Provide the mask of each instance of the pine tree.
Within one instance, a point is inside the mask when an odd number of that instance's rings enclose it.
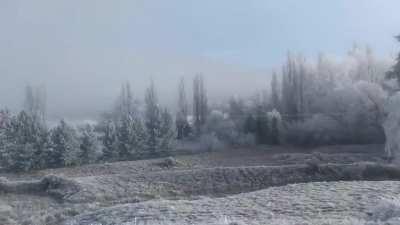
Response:
[[[121,118],[117,126],[116,133],[119,158],[123,160],[140,158],[143,153],[145,146],[144,141],[146,137],[141,120],[135,117],[129,116]]]
[[[104,161],[114,161],[118,159],[119,159],[118,144],[118,140],[117,136],[115,123],[111,120],[107,120],[103,122],[102,133],[103,131],[102,142],[104,147],[103,149],[103,153],[102,157]]]
[[[136,112],[136,104],[134,100],[132,91],[129,83],[128,82],[124,84],[123,84],[121,88],[121,92],[119,98],[117,99],[113,114],[114,120],[118,120],[122,117],[133,116]]]
[[[173,127],[173,120],[171,115],[168,111],[167,109],[164,109],[161,116],[161,126],[160,130],[161,138],[161,144],[160,146],[161,150],[166,151],[171,150],[173,146],[174,136],[175,138],[175,133]]]
[[[54,162],[56,167],[76,165],[79,164],[80,148],[79,143],[76,132],[74,128],[69,126],[64,120],[61,120],[60,124],[56,127],[52,129],[51,134],[51,141],[54,152]]]
[[[80,143],[80,153],[79,158],[81,161],[80,165],[81,164],[93,163],[96,162],[100,154],[100,145],[97,137],[92,126],[88,124],[81,128],[80,129],[80,137],[79,135]]]
[[[176,121],[177,139],[182,139],[188,137],[189,133],[188,132],[189,123],[188,122],[188,105],[186,97],[186,94],[184,81],[183,77],[180,82],[178,92],[179,90],[178,101],[178,110],[176,116]]]
[[[25,171],[32,169],[37,169],[41,167],[40,161],[40,157],[44,148],[46,147],[46,129],[32,117],[24,111],[21,111],[18,115],[11,118],[2,129],[1,135],[2,143],[2,158],[3,158],[5,167],[12,170]]]
[[[137,108],[137,104],[134,100],[132,92],[129,83],[122,84],[121,93],[116,102],[113,112],[105,115],[99,129],[102,134],[102,141],[104,146],[103,153],[103,160],[107,161],[126,160],[141,158],[144,149],[146,136],[141,118],[139,115]]]
[[[147,135],[146,142],[146,147],[148,151],[148,154],[153,155],[151,156],[157,155],[160,147],[161,127],[162,126],[161,115],[160,109],[158,105],[158,100],[155,89],[153,80],[150,86],[146,91],[145,100],[146,109],[145,112],[145,117],[146,137]]]

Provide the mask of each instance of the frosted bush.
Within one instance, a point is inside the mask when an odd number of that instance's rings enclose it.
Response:
[[[320,114],[317,114],[304,121],[300,122],[293,123],[289,125],[284,135],[285,137],[285,141],[292,144],[307,145],[314,144],[312,145],[321,144],[332,144],[342,140],[346,137],[342,135],[341,128],[337,121],[328,116]]]
[[[215,142],[220,142],[218,145],[222,143],[233,146],[247,146],[255,144],[255,140],[254,135],[244,133],[238,130],[233,121],[225,114],[219,111],[214,110],[210,115],[204,128],[204,133],[211,135],[206,135],[205,139],[210,139],[205,142],[210,142],[211,139],[215,139],[219,141],[213,141]]]

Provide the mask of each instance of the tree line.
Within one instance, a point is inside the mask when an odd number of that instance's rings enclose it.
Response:
[[[120,94],[111,110],[103,114],[97,124],[74,127],[62,119],[56,127],[48,128],[46,124],[46,94],[43,87],[27,86],[23,112],[13,115],[4,109],[0,114],[0,154],[2,167],[6,169],[24,171],[35,169],[49,168],[78,165],[89,163],[139,159],[166,156],[174,149],[177,143],[187,141],[197,143],[205,150],[212,150],[226,146],[277,145],[282,144],[301,145],[352,144],[383,143],[385,139],[382,122],[384,116],[383,103],[389,91],[393,86],[392,78],[398,79],[396,66],[388,72],[390,63],[376,58],[370,48],[363,48],[355,46],[343,61],[336,61],[322,54],[313,62],[300,55],[289,54],[280,71],[273,72],[269,83],[264,90],[257,91],[253,96],[245,98],[233,97],[228,101],[217,104],[209,101],[203,75],[196,75],[193,80],[192,101],[188,100],[185,82],[182,78],[177,86],[177,107],[173,115],[167,108],[161,106],[153,80],[146,90],[143,105],[134,95],[128,82],[122,85]]]

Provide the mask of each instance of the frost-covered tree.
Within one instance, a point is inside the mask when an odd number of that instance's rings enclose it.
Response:
[[[97,161],[101,155],[101,145],[95,132],[93,126],[89,125],[91,124],[87,124],[82,127],[80,127],[79,132],[79,137],[80,147],[79,158],[81,162],[80,164],[82,164],[93,163]]]
[[[133,116],[121,117],[117,124],[116,135],[116,145],[119,157],[119,158],[123,160],[139,158],[145,148],[145,142],[146,136],[141,120]]]
[[[289,54],[286,63],[283,68],[282,73],[282,109],[285,114],[289,114],[291,119],[296,120],[300,119],[302,115],[306,112],[307,106],[307,99],[305,99],[306,87],[306,81],[308,74],[306,66],[304,57],[298,56],[300,57],[295,58]]]
[[[277,74],[274,72],[272,76],[271,85],[271,105],[273,109],[275,109],[279,110],[280,108],[279,96],[278,91],[278,87]]]
[[[67,166],[76,165],[80,163],[79,156],[81,155],[79,141],[77,134],[75,129],[67,124],[64,120],[61,120],[59,125],[51,130],[51,140],[52,146],[54,153],[52,157],[54,161],[54,166],[58,167],[63,166]]]
[[[235,125],[235,129],[240,132],[243,132],[246,119],[246,111],[247,109],[243,100],[237,97],[232,97],[229,101],[229,105],[228,112],[229,118],[233,121]]]
[[[346,61],[348,69],[346,70],[348,76],[354,81],[362,81],[360,80],[377,83],[381,83],[385,77],[385,73],[387,69],[386,61],[377,59],[374,54],[372,50],[369,46],[361,47],[355,44],[349,52],[348,57]]]
[[[165,109],[163,110],[160,108],[156,91],[153,80],[148,88],[147,87],[145,98],[145,122],[146,140],[145,144],[147,151],[146,153],[150,156],[156,156],[162,154],[171,149],[174,140],[175,134],[173,127],[173,122],[171,114]]]
[[[129,83],[122,84],[121,93],[116,102],[114,109],[111,113],[105,114],[103,120],[99,123],[98,129],[101,134],[101,139],[104,147],[103,152],[103,160],[107,161],[126,160],[139,158],[143,152],[145,144],[144,143],[146,138],[142,121],[139,113],[137,100],[135,102]]]
[[[119,97],[115,103],[113,114],[114,119],[117,120],[121,118],[122,117],[132,116],[137,113],[137,102],[134,100],[133,95],[130,84],[127,82],[121,86],[121,92]]]
[[[146,139],[146,147],[149,155],[155,155],[159,153],[161,144],[161,135],[162,137],[161,130],[162,123],[161,116],[161,111],[159,106],[158,99],[153,81],[151,81],[150,87],[147,88],[145,96],[145,117]]]
[[[400,161],[400,127],[399,123],[400,119],[400,92],[396,91],[387,101],[384,106],[386,117],[383,124],[386,137],[385,152],[387,158],[394,161],[398,164]],[[388,79],[397,79],[400,86],[400,52],[395,64],[392,68],[386,75]],[[396,37],[400,42],[400,35]]]
[[[102,159],[105,161],[114,161],[119,159],[118,142],[117,134],[116,129],[115,123],[111,120],[107,120],[102,122],[101,130],[102,134],[101,140],[102,139],[103,148],[102,153],[103,151]]]
[[[24,171],[32,169],[37,169],[43,166],[41,157],[46,146],[46,142],[47,132],[46,128],[42,126],[42,124],[37,122],[34,118],[24,111],[23,111],[16,116],[14,116],[3,126],[1,133],[1,140],[2,144],[1,149],[1,157],[3,161],[3,166],[11,170]]]
[[[267,114],[269,122],[269,135],[270,135],[269,139],[269,143],[275,145],[279,144],[280,143],[280,139],[281,131],[280,133],[282,120],[280,113],[275,109],[272,110],[272,111]]]
[[[266,112],[263,108],[262,106],[257,106],[256,109],[255,117],[256,123],[256,139],[258,144],[268,144],[269,142],[270,131],[269,128],[269,122],[268,117]]]
[[[45,122],[46,102],[46,91],[44,87],[45,86],[40,86],[34,87],[30,85],[27,85],[25,89],[24,111],[36,120],[40,121],[43,123]]]
[[[4,128],[6,124],[8,124],[11,118],[10,113],[8,110],[0,110],[0,130]]]
[[[201,130],[207,120],[208,110],[208,103],[206,91],[204,84],[204,79],[202,75],[196,75],[193,82],[193,116],[195,131],[198,136],[201,132]]]
[[[179,84],[178,91],[178,107],[176,115],[176,121],[177,139],[181,139],[185,138],[189,136],[190,126],[188,120],[188,102],[187,102],[185,86],[184,79],[182,78]]]
[[[160,149],[163,151],[167,151],[172,149],[173,147],[175,135],[175,132],[173,128],[173,120],[171,115],[167,109],[165,109],[162,111],[161,118],[161,126],[160,130],[161,138],[161,142]]]

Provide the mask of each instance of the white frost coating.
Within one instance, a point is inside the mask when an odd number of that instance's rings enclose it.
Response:
[[[396,162],[400,162],[400,105],[400,91],[394,95],[390,97],[387,101],[385,105],[385,111],[387,115],[385,120],[383,123],[386,139],[385,153],[388,158],[393,160]]]

